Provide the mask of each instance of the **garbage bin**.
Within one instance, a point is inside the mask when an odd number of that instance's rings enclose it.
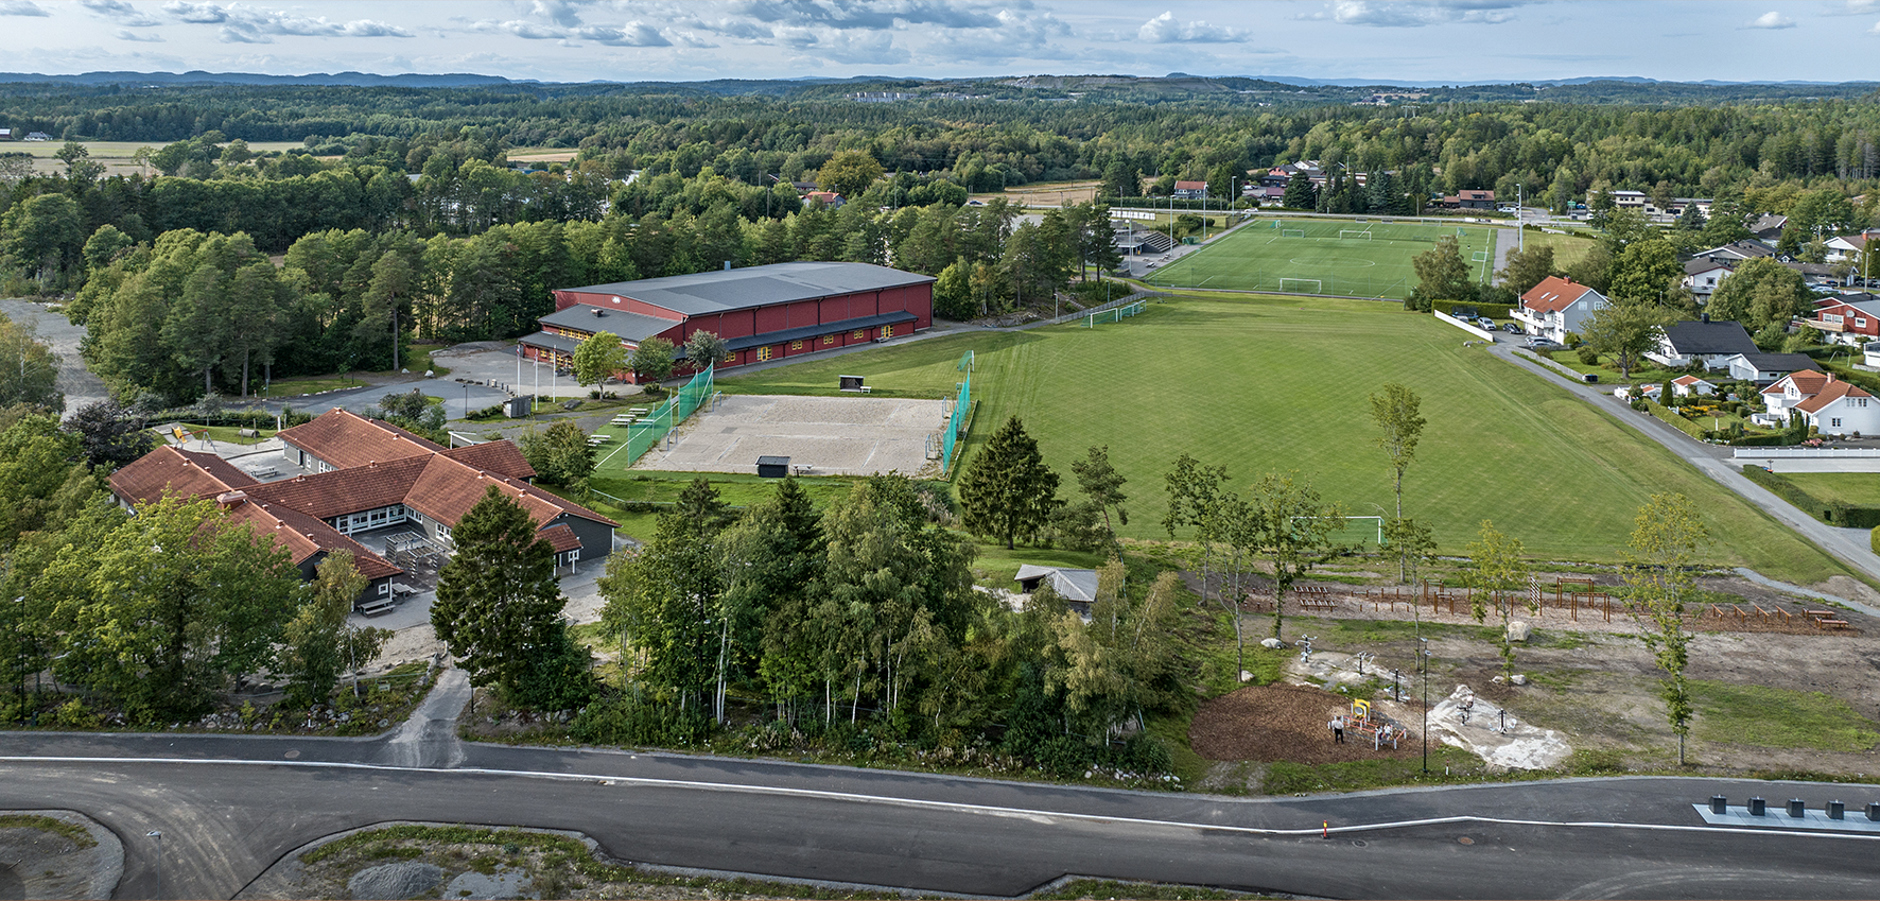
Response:
[[[1753,816],[1764,816],[1766,812],[1766,800],[1756,795],[1748,800],[1748,813]]]

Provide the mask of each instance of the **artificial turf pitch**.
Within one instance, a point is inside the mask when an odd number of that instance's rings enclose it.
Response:
[[[1376,444],[1367,396],[1394,380],[1419,393],[1428,427],[1405,479],[1405,514],[1432,527],[1444,552],[1462,553],[1485,519],[1524,543],[1529,555],[1551,560],[1621,560],[1639,508],[1658,492],[1685,493],[1704,511],[1713,541],[1701,553],[1707,562],[1750,566],[1776,577],[1809,584],[1846,570],[1745,501],[1685,465],[1666,450],[1546,380],[1465,344],[1463,334],[1430,318],[1375,301],[1211,295],[1170,298],[1125,321],[1086,328],[1081,322],[1018,332],[975,332],[923,340],[718,379],[725,393],[837,394],[838,374],[863,374],[879,396],[946,397],[955,389],[961,353],[976,351],[973,385],[979,404],[961,465],[969,465],[983,442],[1009,415],[1020,417],[1071,495],[1075,490],[1069,467],[1093,445],[1103,445],[1128,484],[1128,538],[1164,539],[1165,475],[1182,452],[1229,470],[1231,486],[1243,492],[1266,471],[1295,471],[1351,515],[1374,515],[1395,510],[1386,460]],[[1375,525],[1354,521],[1353,533]]]
[[[1462,257],[1479,279],[1486,280],[1493,270],[1496,228],[1388,220],[1267,219],[1262,217],[1150,274],[1147,280],[1157,287],[1312,294],[1401,299],[1407,297],[1417,282],[1412,260],[1447,235],[1459,237]]]

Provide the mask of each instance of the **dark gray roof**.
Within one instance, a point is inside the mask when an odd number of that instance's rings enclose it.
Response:
[[[1695,256],[1702,258],[1717,258],[1750,259],[1775,256],[1774,249],[1759,241],[1745,240],[1698,252]]]
[[[836,262],[793,262],[564,289],[568,291],[628,297],[659,307],[692,316],[933,282],[935,278],[869,264]]]
[[[763,333],[756,335],[729,339],[726,344],[728,350],[737,351],[749,348],[811,338],[909,321],[915,321],[919,318],[911,312],[902,311],[866,317]]]
[[[1695,258],[1684,263],[1684,270],[1687,275],[1695,275],[1702,272],[1718,268],[1731,269],[1730,261],[1717,260],[1708,258]]]
[[[1678,355],[1758,353],[1759,349],[1741,324],[1735,321],[1684,321],[1665,326],[1664,331],[1668,344]]]
[[[578,304],[543,317],[538,320],[542,325],[574,329],[591,333],[610,332],[629,342],[634,343],[680,325],[679,321],[583,304]]]
[[[566,353],[573,353],[578,347],[580,342],[573,339],[543,331],[526,336],[520,339],[520,343],[525,345],[550,349]]]
[[[1803,370],[1812,370],[1821,371],[1819,365],[1810,357],[1805,354],[1795,353],[1746,353],[1741,355],[1746,362],[1760,371],[1787,373]]]

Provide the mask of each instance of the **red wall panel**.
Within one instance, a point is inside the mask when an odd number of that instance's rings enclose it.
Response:
[[[768,332],[784,330],[789,327],[787,307],[781,304],[757,308],[755,312],[754,334],[762,334]]]

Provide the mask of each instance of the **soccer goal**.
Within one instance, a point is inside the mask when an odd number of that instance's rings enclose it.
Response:
[[[1146,301],[1138,301],[1115,309],[1093,312],[1087,315],[1086,328],[1093,328],[1097,323],[1119,322],[1124,318],[1132,317],[1143,312],[1146,306]]]
[[[1318,294],[1322,293],[1321,279],[1297,278],[1291,278],[1281,277],[1279,281],[1279,291],[1285,293],[1295,293]]]
[[[1302,238],[1307,237],[1304,229],[1281,229],[1281,237]]]
[[[1368,229],[1344,229],[1339,231],[1338,238],[1342,240],[1363,240],[1367,241],[1372,240],[1372,232]]]

